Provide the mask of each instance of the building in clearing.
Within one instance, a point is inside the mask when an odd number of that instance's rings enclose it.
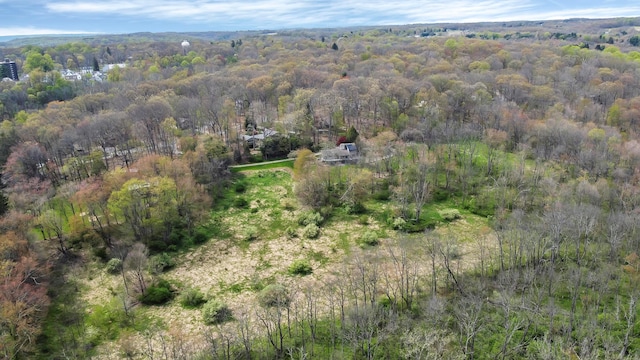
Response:
[[[262,132],[258,131],[254,131],[252,135],[242,135],[242,138],[249,144],[252,149],[258,146],[267,138],[278,134],[278,132],[272,129],[268,129],[264,128]]]
[[[330,164],[340,164],[355,163],[359,160],[359,155],[357,147],[355,143],[340,143],[339,146],[333,149],[324,150],[321,152],[320,159],[323,162]]]
[[[4,78],[9,78],[15,81],[19,80],[18,76],[18,72],[16,63],[5,58],[4,62],[0,63],[0,81]]]

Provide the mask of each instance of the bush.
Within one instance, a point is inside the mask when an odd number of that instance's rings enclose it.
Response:
[[[242,208],[247,208],[249,204],[248,204],[247,200],[242,197],[236,197],[234,201],[234,207],[241,209]]]
[[[463,205],[463,207],[473,213],[473,214],[485,217],[493,216],[495,213],[495,200],[488,199],[485,197],[479,197],[477,198],[472,198],[466,201]]]
[[[373,194],[373,198],[378,201],[386,201],[390,199],[391,198],[391,194],[390,190],[386,189],[384,189],[382,190],[377,191]]]
[[[402,231],[406,230],[407,227],[406,222],[403,218],[399,217],[398,217],[394,219],[392,225],[393,229],[400,231]]]
[[[360,238],[360,244],[363,246],[375,246],[379,244],[378,234],[376,232],[372,231],[365,231]]]
[[[106,265],[106,269],[108,273],[113,274],[119,273],[122,269],[122,267],[123,263],[121,259],[117,258],[113,258],[108,261]]]
[[[422,218],[417,221],[413,220],[406,222],[404,231],[408,233],[418,233],[423,231],[427,229],[434,229],[439,222],[439,219],[435,219],[431,218],[427,219]]]
[[[446,200],[448,199],[450,195],[448,191],[441,189],[437,188],[433,193],[433,201],[437,202],[441,202]]]
[[[105,261],[108,259],[108,255],[107,252],[106,247],[102,246],[98,247],[95,247],[92,249],[93,255],[100,259],[100,260]]]
[[[246,190],[246,184],[242,182],[236,182],[234,185],[234,191],[237,193],[244,193]]]
[[[270,284],[262,289],[258,295],[258,300],[260,304],[264,307],[270,307],[283,306],[288,307],[290,302],[290,298],[287,289],[283,285],[279,284]]]
[[[320,208],[319,212],[323,219],[321,223],[316,225],[320,226],[325,220],[330,218],[333,212],[333,208],[331,205],[327,205]]]
[[[252,163],[256,163],[263,162],[263,157],[261,153],[254,153],[256,154],[251,154],[249,158],[249,162]]]
[[[443,220],[447,222],[450,222],[461,218],[461,215],[458,209],[444,209],[440,211],[439,212],[439,213]]]
[[[192,239],[194,244],[202,244],[206,242],[209,238],[205,231],[202,229],[198,229],[193,236],[193,238]]]
[[[300,215],[298,219],[298,224],[304,226],[306,226],[312,224],[319,226],[324,222],[324,218],[320,213],[311,211],[309,212],[305,212]]]
[[[364,205],[361,202],[357,202],[353,204],[349,204],[345,205],[345,210],[347,214],[362,214],[366,213],[366,209]]]
[[[206,302],[202,293],[197,289],[188,289],[181,294],[179,300],[181,305],[186,308],[196,308],[200,306]]]
[[[249,226],[244,229],[243,234],[243,240],[246,241],[253,241],[257,239],[258,237],[258,230],[255,226]]]
[[[295,238],[298,236],[297,231],[297,229],[293,227],[289,227],[285,230],[287,237],[291,238]]]
[[[285,198],[280,201],[280,205],[281,205],[283,209],[290,211],[296,210],[295,209],[295,204],[293,200],[288,198]]]
[[[205,324],[219,324],[229,320],[233,317],[231,311],[226,304],[216,300],[209,300],[204,305],[202,309],[202,313]]]
[[[294,275],[308,275],[312,273],[312,268],[308,260],[304,259],[300,259],[295,261],[289,266],[288,270],[289,274]]]
[[[166,253],[156,255],[152,256],[149,260],[149,266],[150,272],[154,274],[158,274],[163,272],[174,267],[175,265],[175,261],[170,255]]]
[[[160,280],[148,287],[145,293],[139,296],[138,300],[142,303],[146,305],[160,305],[165,303],[172,299],[174,295],[171,289],[171,285],[165,280]]]
[[[304,237],[310,239],[314,239],[318,237],[319,235],[320,230],[318,226],[314,224],[309,224],[303,229],[303,233]]]
[[[369,216],[365,215],[363,215],[358,218],[358,223],[361,225],[368,225],[369,221]]]

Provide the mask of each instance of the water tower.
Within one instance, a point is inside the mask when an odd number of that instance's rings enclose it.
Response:
[[[183,40],[181,44],[183,51],[183,55],[186,55],[188,47],[190,46],[190,44],[187,40]]]

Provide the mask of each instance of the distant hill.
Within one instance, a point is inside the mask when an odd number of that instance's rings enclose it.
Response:
[[[29,45],[53,46],[69,42],[86,42],[94,45],[120,43],[158,42],[163,41],[175,42],[187,38],[195,38],[208,41],[216,41],[248,37],[276,32],[280,35],[295,35],[320,36],[328,31],[335,32],[363,31],[377,28],[398,31],[413,31],[418,28],[433,28],[453,30],[464,30],[468,32],[488,32],[505,33],[526,32],[575,33],[591,35],[599,35],[613,31],[625,35],[629,32],[638,32],[635,27],[640,27],[640,17],[628,18],[586,19],[581,18],[558,20],[463,23],[408,24],[402,25],[349,27],[335,28],[263,30],[259,31],[221,31],[199,32],[168,32],[158,33],[144,32],[125,34],[100,34],[21,36],[0,36],[0,47],[13,48]]]

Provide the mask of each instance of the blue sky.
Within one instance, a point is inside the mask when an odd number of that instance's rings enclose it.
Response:
[[[329,0],[322,1],[310,0],[121,0],[113,1],[81,0],[0,0],[1,17],[0,26],[0,36],[51,34],[108,33],[254,30],[275,30],[289,28],[314,28],[368,25],[390,25],[420,23],[563,19],[579,17],[596,18],[640,16],[640,0],[612,0],[454,0],[443,1],[421,0],[390,1],[382,0],[359,0],[351,1]]]

